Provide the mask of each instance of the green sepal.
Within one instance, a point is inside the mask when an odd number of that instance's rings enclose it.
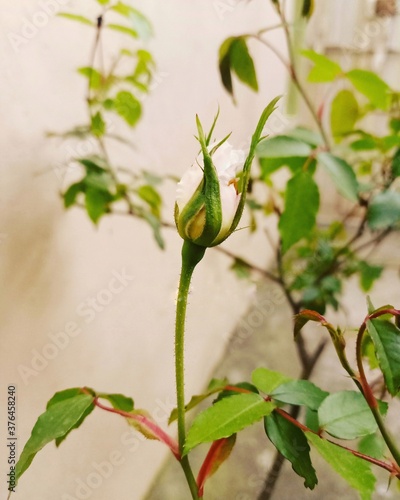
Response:
[[[229,236],[236,228],[241,218],[246,200],[246,196],[250,177],[251,167],[255,154],[256,148],[260,141],[266,137],[261,135],[267,120],[272,113],[276,108],[276,104],[282,96],[278,96],[271,101],[264,110],[260,118],[255,131],[252,137],[249,152],[244,164],[242,177],[241,178],[241,196],[237,210],[233,221],[228,233]],[[219,244],[222,240],[217,240],[214,244]]]

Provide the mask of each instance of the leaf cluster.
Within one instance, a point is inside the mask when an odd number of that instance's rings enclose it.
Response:
[[[93,27],[94,33],[94,46],[92,58],[89,65],[78,68],[78,73],[87,80],[87,102],[89,114],[89,123],[77,127],[60,135],[64,138],[76,138],[80,140],[94,140],[98,150],[94,155],[71,157],[68,163],[68,167],[78,164],[85,173],[79,180],[69,184],[62,193],[65,207],[79,206],[85,208],[90,219],[97,225],[102,216],[115,212],[130,214],[143,220],[150,225],[157,243],[163,249],[164,243],[161,233],[161,214],[162,198],[158,187],[163,179],[145,171],[135,172],[131,170],[113,166],[106,148],[106,140],[116,140],[129,146],[130,142],[115,133],[115,118],[120,119],[131,129],[137,125],[142,115],[142,100],[150,90],[155,69],[155,62],[150,52],[142,46],[152,34],[152,26],[148,19],[139,11],[127,3],[107,0],[97,0],[104,10],[95,21],[77,14],[64,12],[59,15],[72,21]],[[100,40],[104,32],[109,30],[124,34],[130,42],[129,46],[120,48],[107,70],[104,66]]]

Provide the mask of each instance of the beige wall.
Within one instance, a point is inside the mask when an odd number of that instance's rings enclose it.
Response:
[[[165,253],[157,249],[146,225],[126,217],[108,217],[96,229],[79,209],[63,211],[59,197],[64,163],[73,150],[83,150],[87,144],[48,140],[45,131],[61,131],[85,121],[84,81],[73,69],[87,64],[92,40],[91,29],[54,16],[50,9],[79,11],[93,17],[97,12],[96,3],[62,0],[1,0],[0,30],[1,188],[0,232],[1,324],[1,401],[5,401],[8,383],[18,387],[18,432],[19,452],[28,438],[33,425],[53,393],[64,388],[87,385],[102,391],[119,392],[134,396],[137,407],[147,408],[163,423],[174,402],[173,357],[174,300],[179,272],[180,240],[174,231],[165,232],[167,247]],[[198,112],[205,124],[210,123],[219,103],[221,110],[219,133],[234,131],[232,142],[241,146],[252,132],[263,105],[284,90],[285,76],[274,57],[251,44],[260,66],[263,58],[269,58],[260,75],[261,94],[257,95],[237,85],[239,106],[235,108],[221,87],[217,70],[217,50],[224,37],[252,30],[275,22],[267,1],[256,0],[249,3],[230,0],[167,0],[134,2],[153,20],[156,36],[150,47],[157,61],[159,72],[152,95],[146,99],[144,118],[131,136],[137,151],[120,147],[112,152],[121,164],[180,175],[197,154],[194,115]],[[141,498],[166,453],[161,444],[124,436],[128,429],[124,421],[97,410],[79,431],[73,432],[57,451],[52,444],[38,455],[18,487],[17,500]],[[190,300],[187,341],[187,394],[200,391],[219,357],[228,336],[246,306],[252,287],[239,282],[227,271],[228,260],[211,250],[195,277]],[[124,270],[129,276],[121,290],[101,312],[83,315],[84,301],[105,291],[114,275]],[[265,263],[269,257],[257,252],[257,238],[242,230],[226,246],[251,255],[256,262]],[[114,459],[114,467],[100,486],[78,496],[75,490],[80,481],[96,485],[96,464]],[[172,220],[174,185],[166,186],[165,219]],[[272,126],[278,131],[287,119],[279,113]],[[120,38],[112,36],[107,45],[112,50]],[[271,39],[281,44],[280,34],[272,32]],[[64,339],[65,346],[57,347],[55,338]],[[4,481],[5,458],[2,452],[2,476]]]

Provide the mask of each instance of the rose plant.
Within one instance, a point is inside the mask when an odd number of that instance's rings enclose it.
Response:
[[[334,61],[311,51],[303,54],[315,63],[311,71],[315,82],[325,82],[345,78],[354,88],[337,94],[330,108],[331,138],[322,118],[326,103],[317,111],[297,73],[290,29],[281,1],[273,0],[274,5],[288,43],[289,61],[283,61],[316,122],[317,132],[301,126],[274,137],[262,137],[265,124],[277,104],[277,97],[264,109],[254,132],[247,154],[230,146],[228,135],[221,140],[213,139],[218,114],[206,135],[198,117],[196,123],[201,152],[178,184],[175,208],[176,229],[183,240],[182,264],[176,309],[175,342],[175,372],[177,407],[170,415],[170,422],[178,421],[178,440],[159,426],[147,411],[136,407],[132,398],[117,393],[107,394],[85,387],[72,388],[56,393],[49,401],[45,412],[39,417],[19,458],[15,474],[19,480],[40,450],[53,440],[58,447],[71,431],[79,427],[95,408],[118,415],[147,438],[157,440],[167,446],[182,468],[191,499],[202,499],[207,492],[205,486],[208,479],[228,457],[235,444],[237,433],[259,421],[263,422],[266,435],[277,451],[277,460],[288,460],[307,488],[312,489],[319,483],[310,455],[311,446],[366,500],[372,498],[376,480],[370,466],[385,470],[397,484],[400,477],[400,450],[385,420],[389,404],[400,393],[400,310],[390,305],[376,308],[368,301],[368,311],[357,332],[355,366],[347,357],[345,333],[325,317],[327,308],[337,308],[343,280],[358,273],[364,290],[368,291],[383,269],[361,256],[362,249],[374,247],[400,226],[399,197],[396,180],[399,176],[400,128],[396,93],[376,75],[357,69],[346,72]],[[192,275],[208,248],[215,248],[233,258],[233,268],[242,274],[257,273],[281,286],[294,314],[294,336],[302,366],[302,376],[297,380],[263,366],[254,369],[250,380],[238,383],[225,380],[212,380],[206,391],[188,400],[184,390],[184,340],[188,293]],[[123,49],[108,73],[94,67],[102,30],[107,26],[126,34],[131,27],[105,23],[106,16],[113,14],[126,20],[139,19],[142,26],[151,26],[139,11],[126,3],[97,0],[103,11],[96,21],[66,12],[64,17],[93,26],[96,33],[92,62],[78,71],[88,80],[88,123],[67,133],[95,137],[99,154],[71,159],[82,167],[82,178],[65,189],[62,194],[65,206],[81,205],[96,225],[103,216],[119,211],[122,202],[128,214],[150,224],[159,247],[164,246],[160,228],[173,226],[160,217],[161,196],[157,190],[158,178],[145,170],[132,175],[131,182],[124,181],[121,171],[113,167],[103,138],[110,136],[105,118],[112,112],[133,128],[140,118],[141,104],[133,89],[148,90],[154,65],[151,54],[143,50]],[[245,207],[249,207],[254,229],[258,214],[274,214],[278,219],[279,242],[276,251],[276,270],[263,270],[219,247],[237,228]],[[314,352],[307,348],[301,331],[310,320],[325,328],[333,344],[341,367],[355,384],[355,390],[331,393],[308,380],[326,344],[324,339]],[[255,66],[247,46],[250,37],[270,47],[264,37],[272,27],[256,33],[229,37],[220,48],[220,72],[225,89],[233,95],[233,74],[253,89],[258,89]],[[317,168],[325,168],[340,195],[355,204],[350,213],[363,213],[355,231],[347,236],[347,216],[341,221],[333,220],[328,229],[319,227],[317,221],[321,190],[314,175]],[[377,110],[387,113],[388,133],[381,137],[361,126],[362,117]],[[384,390],[377,394],[363,366],[366,359],[380,374]],[[291,177],[283,193],[274,188],[273,173],[282,168],[288,169]],[[189,459],[193,448],[208,444],[199,472],[194,473]],[[211,396],[216,397],[210,406],[196,415],[188,429],[185,414]],[[257,199],[251,188],[255,181],[268,191],[267,201]],[[311,17],[313,2],[304,1],[300,16]],[[117,64],[125,56],[132,63],[128,75]],[[349,161],[341,151],[363,152],[362,158]],[[350,101],[357,114],[349,121],[346,112]],[[251,173],[254,157],[259,159],[260,171]],[[375,156],[366,159],[365,151],[372,151]],[[270,493],[261,492],[260,498],[269,498]],[[379,441],[379,452],[370,445]],[[364,110],[361,105],[362,99],[368,100]],[[342,150],[335,151],[335,144],[341,144]],[[306,410],[304,419],[299,411]]]

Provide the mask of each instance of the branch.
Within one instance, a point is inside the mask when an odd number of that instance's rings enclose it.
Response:
[[[178,461],[181,461],[181,455],[179,451],[178,443],[161,429],[157,424],[147,417],[139,414],[134,414],[113,408],[106,406],[99,402],[98,397],[95,397],[94,401],[94,405],[101,409],[124,417],[135,421],[139,424],[144,426],[153,435],[160,441],[167,445]]]

